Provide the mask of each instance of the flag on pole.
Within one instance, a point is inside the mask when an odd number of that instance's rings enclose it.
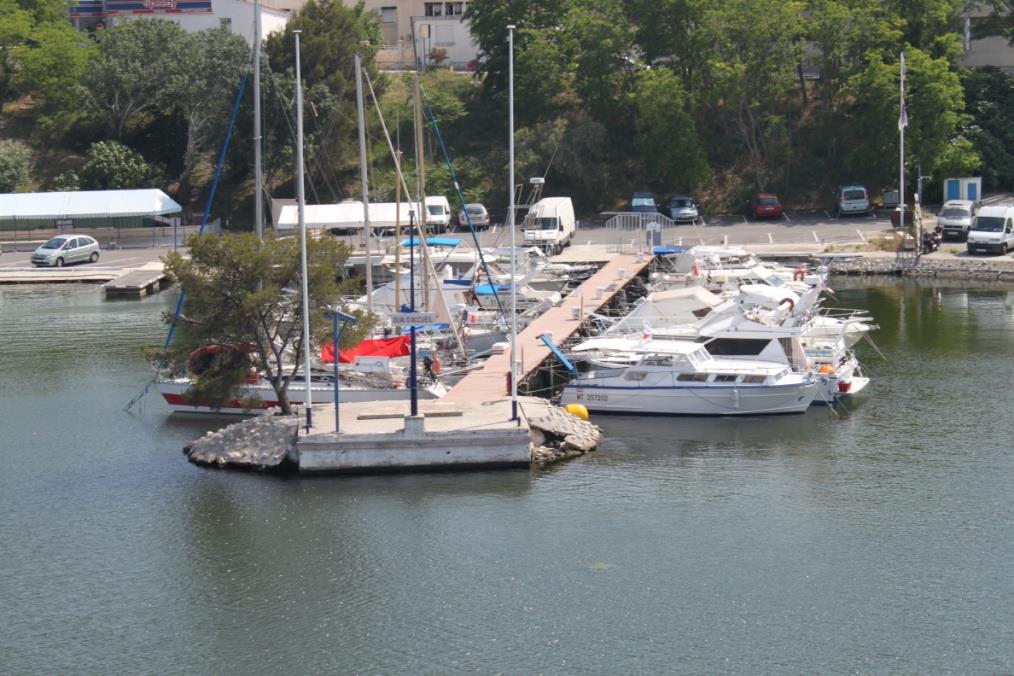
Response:
[[[901,100],[900,114],[898,124],[899,132],[908,126],[908,119],[904,96],[904,83],[906,71],[905,64],[904,52],[901,52],[900,57],[900,84],[902,93]]]

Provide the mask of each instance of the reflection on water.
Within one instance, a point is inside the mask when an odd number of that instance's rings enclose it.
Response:
[[[1009,453],[1014,304],[1009,287],[940,281],[875,283],[846,279],[835,284],[841,306],[870,308],[882,328],[873,337],[887,361],[863,343],[859,355],[874,379],[866,398],[838,416],[822,407],[797,416],[728,419],[598,417],[607,439],[595,454],[546,470],[307,479],[205,470],[186,463],[181,446],[222,421],[172,416],[151,397],[142,416],[120,410],[151,376],[139,348],[162,341],[159,313],[174,301],[170,293],[133,303],[105,303],[95,286],[0,288],[0,564],[0,670],[18,673],[107,672],[516,672],[1010,672],[1014,667],[1010,635],[1014,464]]]

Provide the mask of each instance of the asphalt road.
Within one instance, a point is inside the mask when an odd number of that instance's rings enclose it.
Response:
[[[94,265],[109,268],[128,268],[137,267],[145,263],[157,260],[172,248],[170,247],[149,247],[132,249],[100,250],[100,260]],[[8,252],[5,245],[4,253],[0,254],[0,269],[23,268],[32,268],[30,260],[31,251]],[[80,263],[68,267],[88,267],[90,263]]]

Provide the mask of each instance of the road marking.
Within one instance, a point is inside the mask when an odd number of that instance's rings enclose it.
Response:
[[[745,224],[748,224],[748,221],[746,217],[744,215],[743,218],[742,216],[744,225]]]
[[[773,237],[772,233],[767,233],[767,236],[770,244],[773,244]]]
[[[816,231],[812,231],[812,233],[814,240],[816,243],[820,243],[820,241]]]
[[[787,214],[783,212],[783,216],[786,221],[791,222],[791,220]]]
[[[857,233],[861,241],[865,243],[867,241],[861,230],[857,229]]]
[[[724,235],[723,238],[723,246],[728,246],[728,235]]]

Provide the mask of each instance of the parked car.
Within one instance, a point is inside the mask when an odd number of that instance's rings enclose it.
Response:
[[[699,217],[698,205],[690,196],[684,195],[676,195],[670,198],[668,210],[670,218],[676,222],[687,222],[696,223]]]
[[[869,214],[872,210],[872,206],[870,201],[868,192],[864,186],[860,185],[842,185],[837,188],[834,194],[834,202],[832,210],[836,218],[848,214]]]
[[[649,192],[635,192],[631,200],[630,211],[640,213],[657,213],[659,210],[654,195]]]
[[[967,200],[951,200],[944,203],[937,218],[937,224],[941,227],[943,237],[957,239],[961,241],[967,240],[969,231],[978,210],[979,203]]]
[[[61,235],[52,238],[35,250],[31,257],[31,261],[34,266],[51,266],[62,267],[67,264],[81,262],[96,262],[99,258],[99,243],[90,236],[79,236]]]
[[[749,203],[749,215],[757,219],[764,218],[781,217],[784,212],[783,206],[776,195],[765,193],[757,193],[751,199]]]
[[[458,221],[460,229],[467,229],[469,219],[474,228],[479,229],[489,228],[490,224],[490,217],[489,213],[484,205],[480,203],[470,203],[465,205],[463,210],[458,213]]]

